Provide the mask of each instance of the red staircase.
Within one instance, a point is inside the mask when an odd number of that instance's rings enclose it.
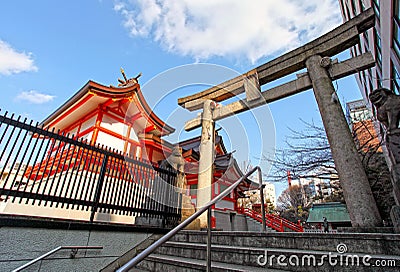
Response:
[[[266,216],[266,226],[271,228],[279,232],[284,232],[285,228],[297,232],[304,232],[304,230],[300,223],[296,224],[286,219],[274,214],[266,213],[265,218]],[[241,208],[237,210],[237,211],[242,214],[246,215],[256,220],[261,223],[262,223],[262,215],[259,213],[251,209],[245,208]]]

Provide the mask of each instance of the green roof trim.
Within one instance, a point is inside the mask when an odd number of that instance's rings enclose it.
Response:
[[[332,222],[351,222],[350,219],[349,213],[348,213],[346,205],[339,202],[332,202],[330,203],[313,204],[312,208],[310,209],[309,216],[307,220],[307,223],[319,223],[323,222],[323,217],[327,217],[328,222],[334,223]]]

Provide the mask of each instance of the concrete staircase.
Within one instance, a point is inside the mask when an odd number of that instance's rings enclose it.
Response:
[[[248,216],[246,216],[247,226],[249,232],[261,232],[262,230],[262,223],[259,222],[259,221]],[[268,226],[266,226],[266,231],[269,232],[273,232],[273,233],[277,232],[276,230]]]
[[[341,233],[337,234],[311,233],[270,233],[248,232],[225,232],[212,231],[212,271],[356,271],[400,271],[400,235],[390,234],[377,234]],[[206,231],[181,231],[138,265],[138,270],[131,271],[204,271],[206,255]],[[381,265],[376,267],[378,261]],[[397,267],[392,267],[393,262]]]
[[[248,227],[248,231],[253,232],[261,232],[262,228],[262,223],[261,223],[254,219],[248,216],[246,216],[247,226]],[[268,227],[267,227],[267,232],[274,232],[276,231],[272,229]]]

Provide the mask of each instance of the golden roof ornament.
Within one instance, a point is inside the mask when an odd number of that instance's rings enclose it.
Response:
[[[137,84],[138,82],[139,77],[143,74],[141,73],[139,73],[136,77],[130,78],[128,79],[122,66],[120,70],[123,77],[123,79],[118,78],[118,83],[119,81],[118,87],[126,87],[130,86],[134,84]]]

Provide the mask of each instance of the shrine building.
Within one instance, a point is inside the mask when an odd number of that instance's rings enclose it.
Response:
[[[62,105],[42,121],[40,125],[47,129],[53,129],[61,134],[73,136],[93,145],[111,147],[116,151],[132,158],[150,163],[157,166],[170,155],[174,146],[179,145],[182,149],[183,156],[187,162],[185,168],[187,183],[186,189],[191,199],[194,208],[196,204],[196,196],[198,169],[200,136],[173,144],[161,138],[174,132],[176,130],[164,122],[153,112],[143,96],[137,78],[127,79],[122,69],[125,81],[121,80],[118,86],[106,86],[93,81],[88,81],[84,86]],[[217,133],[216,137],[213,187],[212,188],[212,198],[220,193],[243,175],[232,153],[227,152],[221,136]],[[249,189],[250,181],[238,187],[230,196],[226,197],[213,207],[213,226],[219,226],[216,217],[223,217],[222,221],[228,220],[233,215],[224,216],[223,213],[234,213],[238,210],[237,199],[244,196],[243,192]]]

